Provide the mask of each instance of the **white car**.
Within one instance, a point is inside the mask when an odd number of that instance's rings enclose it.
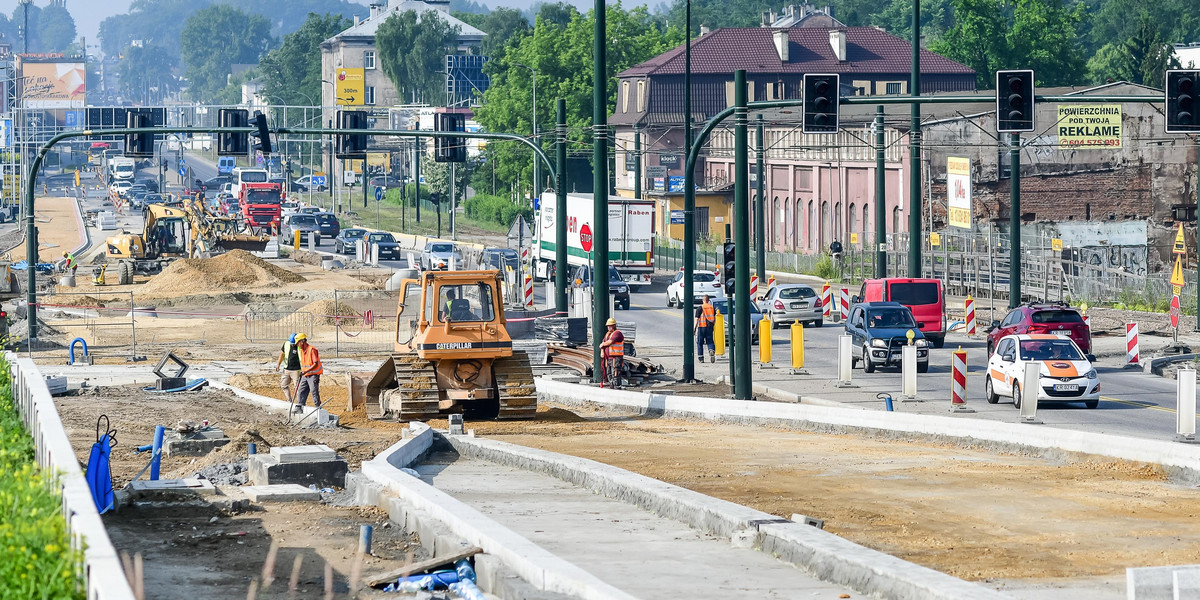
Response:
[[[129,190],[133,185],[132,181],[122,180],[114,183],[108,188],[119,196],[124,198]]]
[[[1004,337],[996,344],[995,351],[989,358],[985,384],[985,396],[989,403],[997,403],[1000,396],[1012,397],[1014,406],[1020,408],[1023,397],[1030,397],[1031,391],[1022,389],[1026,364],[1039,364],[1039,381],[1036,392],[1038,402],[1082,402],[1091,410],[1099,405],[1100,386],[1098,375],[1091,362],[1094,358],[1083,353],[1070,337],[1045,334],[1019,334]]]
[[[710,295],[713,300],[723,298],[722,285],[719,277],[715,272],[695,270],[693,274],[693,305],[700,305],[705,294]],[[666,294],[667,306],[672,307],[677,306],[682,309],[684,305],[685,292],[683,288],[684,273],[681,269],[668,286]]]

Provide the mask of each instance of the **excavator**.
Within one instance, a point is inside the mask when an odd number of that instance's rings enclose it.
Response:
[[[416,278],[402,280],[393,353],[387,357],[366,385],[364,400],[369,418],[405,421],[420,420],[462,412],[465,418],[476,420],[532,418],[536,413],[537,399],[532,369],[526,352],[514,351],[506,326],[498,270],[478,271],[425,271]]]
[[[238,233],[238,225],[233,218],[213,215],[204,205],[203,200],[187,199],[182,205],[150,204],[144,210],[144,231],[136,233],[122,232],[106,240],[106,259],[117,260],[118,284],[132,284],[134,272],[157,273],[175,258],[206,257],[233,249],[260,251],[265,248],[270,238],[266,235]]]

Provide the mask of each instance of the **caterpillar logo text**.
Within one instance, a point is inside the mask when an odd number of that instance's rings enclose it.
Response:
[[[457,342],[455,343],[440,343],[436,344],[436,349],[441,350],[471,349],[475,347],[474,343],[468,342]]]

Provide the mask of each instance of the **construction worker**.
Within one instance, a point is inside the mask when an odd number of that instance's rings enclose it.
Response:
[[[284,392],[285,399],[290,403],[294,402],[293,390],[297,388],[300,378],[301,365],[296,340],[297,334],[293,333],[283,345],[274,370],[279,371],[281,364],[285,365],[281,376],[280,385]]]
[[[314,406],[319,407],[321,403],[319,390],[320,376],[324,370],[317,349],[308,343],[306,334],[299,333],[295,336],[300,362],[300,382],[298,387],[296,412],[302,412],[302,407],[306,405],[310,391],[313,398]]]
[[[69,271],[73,277],[78,267],[78,262],[72,253],[68,252],[63,252],[62,255],[65,260],[64,268],[64,272]]]
[[[695,315],[694,328],[696,344],[696,352],[700,362],[704,361],[704,348],[707,344],[710,361],[715,363],[715,344],[713,334],[717,311],[711,303],[711,296],[705,293],[701,304],[696,310]]]
[[[615,318],[609,318],[606,323],[608,330],[600,346],[605,366],[605,384],[615,389],[619,389],[621,373],[623,369],[624,339],[623,333],[619,331]]]

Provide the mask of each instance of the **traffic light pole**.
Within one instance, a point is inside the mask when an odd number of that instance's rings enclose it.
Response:
[[[887,278],[887,259],[885,242],[886,234],[886,184],[885,157],[884,106],[878,105],[876,112],[876,116],[874,121],[876,154],[875,192],[875,243],[876,247],[875,258],[875,278]]]
[[[922,239],[921,220],[923,215],[921,177],[921,134],[920,67],[920,0],[913,0],[911,39],[912,61],[910,80],[910,96],[914,99],[910,104],[910,172],[908,277],[913,278],[922,277]]]
[[[760,112],[757,116],[756,127],[756,178],[755,231],[754,239],[755,243],[756,271],[758,278],[758,286],[762,289],[766,289],[766,268],[765,251],[766,247],[765,214],[765,174],[764,170],[765,154],[765,147],[764,134],[765,128],[763,116]]]
[[[414,138],[414,164],[415,168],[414,172],[415,194],[415,219],[418,225],[421,221],[420,203],[421,199],[420,167],[422,154],[420,137],[419,135]],[[419,131],[419,121],[417,127],[414,131]]]
[[[1009,308],[1014,308],[1021,304],[1021,218],[1020,195],[1020,133],[1011,133],[1010,138],[1010,147],[1009,151],[1010,161],[1010,250],[1009,289]]]
[[[557,169],[556,173],[555,232],[556,236],[554,277],[556,294],[555,293],[556,317],[566,317],[568,304],[567,298],[568,256],[566,243],[567,229],[566,167],[567,139],[566,106],[564,99],[558,98],[556,104],[557,113],[556,126],[557,139],[556,152]]]
[[[603,372],[599,344],[606,332],[605,322],[609,316],[609,276],[608,189],[607,122],[607,73],[605,44],[606,34],[606,4],[604,0],[595,0],[594,6],[593,83],[593,168],[594,172],[593,189],[594,220],[593,237],[594,259],[592,276],[593,303],[593,381],[601,383]]]
[[[734,299],[730,306],[734,322],[735,398],[741,400],[751,400],[752,388],[750,369],[750,301],[749,287],[750,265],[749,257],[751,245],[750,240],[748,186],[748,105],[745,70],[737,70],[734,75],[735,97],[735,110],[734,223],[735,262],[736,266]]]

